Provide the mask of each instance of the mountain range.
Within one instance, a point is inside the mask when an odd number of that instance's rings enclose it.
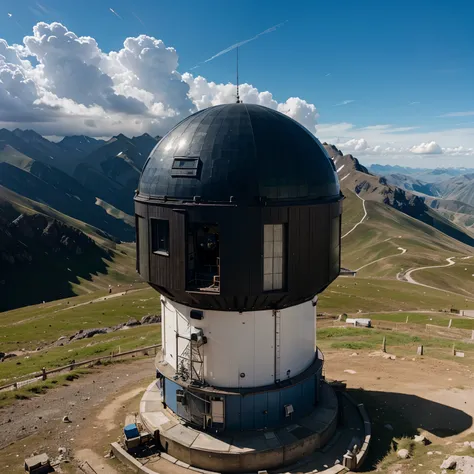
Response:
[[[422,197],[427,205],[451,221],[474,232],[474,169],[457,169],[453,168],[441,169],[420,169],[404,167],[383,165],[372,165],[369,169],[371,173],[382,175],[388,183]]]
[[[463,243],[474,246],[474,235],[464,227],[459,227],[452,216],[445,215],[444,211],[450,206],[456,210],[451,213],[458,214],[460,209],[470,214],[472,206],[449,199],[438,201],[437,207],[431,199],[398,185],[391,180],[390,176],[379,176],[372,173],[367,168],[360,164],[359,160],[352,155],[345,155],[333,145],[323,143],[325,148],[335,165],[343,188],[349,189],[364,199],[380,202],[429,225],[434,228]]]
[[[55,143],[31,130],[1,130],[0,135],[0,310],[71,295],[99,287],[106,288],[110,282],[134,282],[133,245],[124,243],[135,239],[133,199],[143,165],[160,138],[145,134],[131,139],[121,134],[106,141],[84,136],[69,136]],[[325,143],[325,148],[335,164],[344,194],[355,196],[406,215],[431,229],[444,235],[443,239],[456,245],[474,247],[474,238],[470,231],[474,229],[474,174],[457,170],[416,170],[376,165],[366,168],[352,155],[345,155],[333,145]],[[422,180],[431,174],[435,177],[430,181]],[[409,227],[414,224],[409,220],[404,224]],[[22,291],[27,284],[28,291]]]
[[[66,137],[58,143],[52,142],[31,130],[23,131],[19,130],[9,131],[3,128],[0,132],[0,185],[30,199],[47,205],[61,212],[107,232],[124,241],[134,240],[133,215],[133,192],[137,187],[141,169],[147,157],[160,138],[146,134],[129,139],[122,134],[105,141],[83,136]]]

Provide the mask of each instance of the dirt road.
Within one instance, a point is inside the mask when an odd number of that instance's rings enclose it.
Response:
[[[399,253],[390,255],[383,257],[380,258],[370,262],[356,269],[355,271],[358,272],[364,268],[371,265],[386,259],[398,256],[404,255],[407,251],[408,250],[401,247],[399,247],[396,249],[402,251]]]
[[[366,208],[365,199],[361,198],[357,193],[356,195],[362,202],[364,213],[364,215],[359,222],[354,225],[348,232],[341,237],[341,241],[343,239],[355,230],[367,217],[367,212]]]
[[[14,405],[0,410],[0,465],[21,466],[22,456],[28,456],[34,451],[47,453],[51,456],[57,456],[59,447],[65,447],[71,454],[86,449],[100,449],[102,458],[107,444],[115,440],[112,436],[117,436],[119,426],[116,418],[130,399],[138,399],[154,375],[154,363],[152,357],[131,362],[104,366],[92,369],[92,372],[64,386],[49,391],[45,394],[28,400],[19,401]],[[66,424],[62,421],[64,416],[68,416],[71,422]]]
[[[419,285],[434,289],[438,289],[438,288],[426,285],[418,282],[411,277],[411,274],[416,271],[424,270],[429,269],[443,268],[451,266],[455,264],[454,257],[450,257],[445,260],[449,263],[444,265],[429,266],[416,268],[412,269],[405,273],[404,278],[410,283]]]

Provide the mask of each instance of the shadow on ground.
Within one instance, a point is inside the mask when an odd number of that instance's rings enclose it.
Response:
[[[368,456],[361,471],[370,471],[376,468],[377,464],[397,445],[394,439],[405,438],[414,438],[422,429],[440,438],[447,438],[461,433],[473,426],[473,420],[470,415],[458,409],[413,395],[389,392],[365,391],[361,389],[352,389],[347,392],[356,400],[365,405],[372,423],[372,438]]]

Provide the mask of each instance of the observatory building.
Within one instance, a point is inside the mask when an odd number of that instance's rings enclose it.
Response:
[[[339,275],[342,196],[334,164],[318,140],[300,124],[281,113],[261,106],[238,103],[212,107],[198,112],[182,121],[161,140],[151,153],[144,167],[135,200],[137,239],[137,271],[161,296],[162,328],[162,352],[157,359],[157,389],[165,411],[179,420],[179,433],[167,434],[164,424],[158,431],[162,446],[172,455],[198,467],[229,472],[269,468],[284,464],[318,446],[309,442],[300,451],[243,462],[219,454],[203,441],[199,449],[206,454],[189,453],[193,446],[184,430],[191,429],[195,439],[200,433],[218,440],[251,438],[253,433],[265,434],[291,426],[316,411],[326,387],[322,378],[323,358],[316,345],[316,297]],[[332,417],[324,428],[333,432]],[[267,435],[265,453],[272,438]]]

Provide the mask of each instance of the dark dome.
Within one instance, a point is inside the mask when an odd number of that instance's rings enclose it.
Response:
[[[276,111],[262,106],[247,104],[229,104],[207,108],[184,119],[161,140],[151,153],[143,169],[139,186],[139,196],[146,198],[164,198],[172,200],[192,200],[195,196],[202,202],[227,202],[231,200],[237,204],[255,204],[262,200],[266,202],[319,201],[340,199],[340,187],[334,164],[319,141],[305,128],[292,119]]]

